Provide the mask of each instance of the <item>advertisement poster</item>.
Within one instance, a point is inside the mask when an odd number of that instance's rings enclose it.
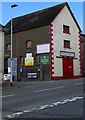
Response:
[[[27,78],[37,78],[37,73],[27,73]]]
[[[27,57],[29,58],[25,58],[25,66],[33,66],[34,64],[34,57]]]
[[[41,56],[40,59],[40,64],[49,64],[49,56]]]

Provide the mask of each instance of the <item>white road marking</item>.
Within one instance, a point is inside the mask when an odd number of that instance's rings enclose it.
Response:
[[[73,85],[79,85],[84,83],[77,83]]]
[[[39,92],[51,90],[63,88],[65,86],[62,86],[58,87],[46,89],[38,90],[34,92]]]
[[[14,94],[10,94],[12,95],[0,96],[0,98],[2,98],[14,96],[16,95]]]
[[[41,110],[46,109],[46,108],[56,106],[60,104],[64,104],[68,102],[77,101],[75,100],[83,99],[83,97],[74,97],[71,99],[67,99],[63,101],[59,102],[56,102],[49,105],[43,105],[36,108],[32,108],[31,110],[23,110],[25,111],[15,113],[11,115],[7,115],[8,118],[12,118],[17,117],[20,115],[25,114],[23,113],[33,112],[35,110],[39,110],[37,111]]]

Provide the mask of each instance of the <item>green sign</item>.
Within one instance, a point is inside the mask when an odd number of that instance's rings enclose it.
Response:
[[[41,56],[40,59],[40,64],[49,64],[49,56]]]

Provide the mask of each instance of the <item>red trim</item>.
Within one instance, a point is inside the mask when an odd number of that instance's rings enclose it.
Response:
[[[54,72],[51,73],[54,74]],[[51,78],[52,78],[52,77],[51,76]]]
[[[72,47],[68,47],[64,46],[64,48],[72,49],[70,48]]]
[[[66,25],[63,25],[63,33],[70,34],[70,26]]]
[[[83,76],[80,75],[76,75],[78,76],[74,76],[73,78],[81,78]]]
[[[79,46],[79,55],[80,53],[79,57],[79,61],[80,63],[79,62],[80,67],[80,71],[81,77],[83,73],[82,72],[82,48],[81,43],[81,39],[80,35],[81,37],[81,32],[79,30],[78,35],[79,40],[78,38]]]
[[[66,32],[63,31],[63,33],[70,34],[72,33]]]
[[[51,78],[51,80],[55,80],[62,79],[68,79],[68,78],[64,78],[63,76],[55,76]],[[71,78],[69,78],[69,79],[81,78],[83,76],[79,75],[78,76],[74,76]]]
[[[63,76],[59,76],[57,77],[55,76],[50,79],[52,80],[63,79],[65,78]]]
[[[54,74],[54,72],[52,70],[55,68],[51,66],[55,64],[54,63],[52,60],[54,60],[54,57],[51,56],[54,55],[53,50],[53,46],[52,48],[53,44],[53,41],[52,43],[53,39],[52,36],[53,38],[53,32],[52,34],[53,30],[53,26],[54,25],[50,24],[50,79],[52,79],[52,74]]]

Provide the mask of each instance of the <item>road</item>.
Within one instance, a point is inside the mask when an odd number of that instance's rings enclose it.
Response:
[[[3,118],[82,118],[83,116],[83,79],[71,79],[67,80],[58,80],[52,81],[38,82],[33,82],[33,84],[29,85],[29,82],[24,86],[20,88],[12,89],[3,89],[2,104],[2,112]]]

